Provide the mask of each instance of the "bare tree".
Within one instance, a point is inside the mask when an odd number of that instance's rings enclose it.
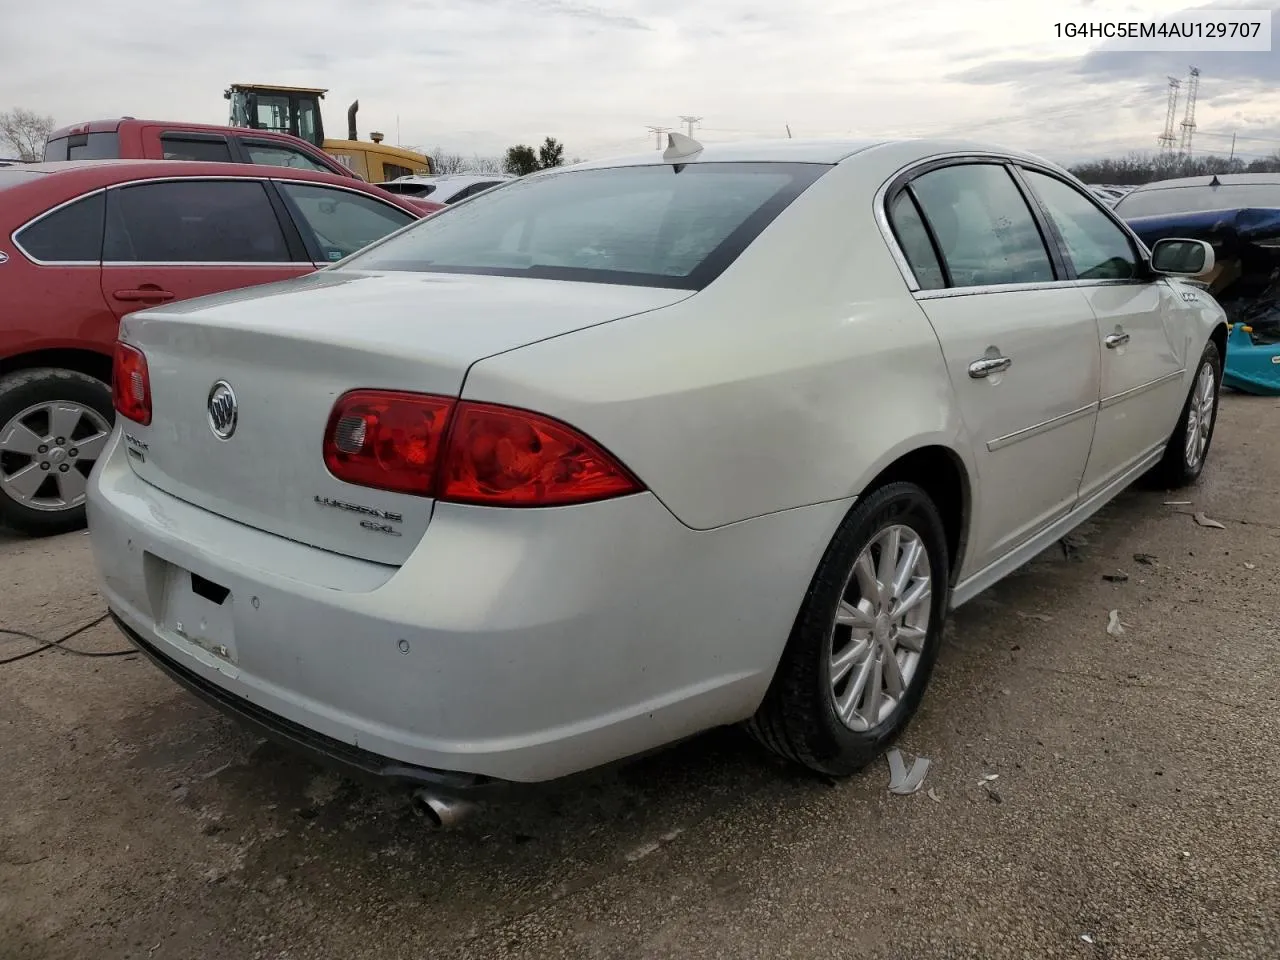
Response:
[[[499,174],[503,172],[503,159],[499,157],[489,156],[481,156],[477,154],[472,159],[469,164],[470,171],[477,174]]]
[[[440,175],[449,175],[469,172],[470,164],[461,154],[449,152],[438,146],[432,150],[428,154],[431,159],[434,173]]]
[[[18,160],[35,161],[43,158],[45,143],[56,124],[53,116],[42,116],[32,111],[16,106],[12,111],[0,112],[0,145],[7,145],[16,152]]]

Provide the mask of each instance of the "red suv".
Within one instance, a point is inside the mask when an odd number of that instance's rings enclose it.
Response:
[[[171,161],[100,160],[31,164],[0,168],[0,522],[32,534],[63,532],[83,525],[85,482],[114,421],[111,385],[112,350],[121,316],[157,304],[296,277],[337,260],[423,216],[422,207],[349,177],[275,166]]]
[[[255,163],[321,171],[359,180],[359,176],[333,157],[306,141],[288,134],[211,125],[154,121],[122,118],[81,123],[55,130],[47,139],[43,158],[46,162],[88,159],[164,159],[213,162]]]

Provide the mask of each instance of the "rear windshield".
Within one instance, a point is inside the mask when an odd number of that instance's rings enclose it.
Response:
[[[1213,187],[1208,185],[1162,188],[1132,192],[1120,200],[1113,209],[1124,218],[1155,216],[1176,213],[1262,207],[1280,207],[1280,183],[1274,184],[1230,184]]]
[[[529,277],[700,290],[722,272],[788,204],[830,167],[816,164],[764,163],[696,163],[568,171],[518,180],[427,219],[346,260],[338,269],[458,273]]]
[[[85,160],[98,159],[119,159],[118,137],[114,131],[66,136],[47,141],[43,157],[44,161]]]

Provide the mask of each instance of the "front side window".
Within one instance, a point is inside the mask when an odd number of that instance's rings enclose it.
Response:
[[[416,218],[408,212],[360,193],[313,184],[279,183],[279,188],[292,202],[315,237],[320,261],[335,262],[413,222]]]
[[[263,183],[256,180],[207,180],[185,179],[123,187],[110,191],[104,258],[107,262],[194,263],[267,263],[291,261],[282,230]]]
[[[313,159],[301,151],[287,146],[248,141],[243,142],[243,146],[252,163],[324,172],[331,172],[328,167]]]
[[[165,160],[175,160],[217,162],[233,162],[229,144],[225,138],[196,138],[171,135],[161,135],[160,140]]]
[[[1076,274],[1081,279],[1131,279],[1139,274],[1138,262],[1132,244],[1122,230],[1097,208],[1094,203],[1070,185],[1054,177],[1032,170],[1023,170],[1024,176],[1043,204],[1049,217],[1060,235]]]
[[[959,287],[1045,282],[1055,280],[1052,264],[1037,223],[1008,171],[1000,165],[975,163],[948,166],[920,175],[910,184],[933,231],[953,285]]]
[[[33,259],[45,262],[99,262],[103,247],[104,195],[99,192],[60,208],[21,230],[15,236],[16,243]]]
[[[831,167],[825,165],[780,163],[695,163],[684,165],[651,165],[560,172],[514,181],[428,219],[351,260],[349,269],[460,273],[534,277],[699,290],[712,281],[805,189]]]

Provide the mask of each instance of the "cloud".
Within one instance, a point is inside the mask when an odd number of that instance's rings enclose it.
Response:
[[[345,132],[345,105],[360,99],[359,131],[381,130],[390,140],[493,155],[511,144],[558,136],[572,157],[652,150],[647,124],[677,127],[681,113],[704,116],[698,135],[708,140],[784,135],[788,123],[796,136],[977,135],[1055,156],[1082,151],[1151,148],[1164,118],[1165,74],[1186,75],[1186,54],[1118,54],[1053,40],[1052,22],[1106,16],[1165,17],[1164,0],[1129,0],[1131,10],[1101,9],[1090,0],[1058,0],[1052,10],[1021,0],[915,0],[910,9],[874,0],[560,0],[168,0],[160,7],[145,0],[61,0],[56,4],[26,4],[0,33],[5,102],[51,113],[62,123],[121,115],[220,123],[226,120],[225,86],[234,81],[328,87],[323,109],[329,131]],[[1280,58],[1273,54],[1201,55],[1201,129],[1217,133],[1280,126]],[[1226,7],[1245,7],[1255,0],[1232,0]]]

